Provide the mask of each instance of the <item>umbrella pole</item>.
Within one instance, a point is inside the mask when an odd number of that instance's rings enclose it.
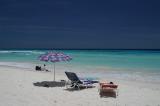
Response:
[[[54,82],[55,80],[55,62],[54,64]]]

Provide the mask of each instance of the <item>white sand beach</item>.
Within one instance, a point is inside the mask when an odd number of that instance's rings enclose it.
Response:
[[[117,97],[116,98],[108,97],[106,98],[100,97],[98,90],[98,84],[95,84],[95,87],[81,90],[76,90],[72,91],[66,90],[66,87],[43,87],[35,86],[33,83],[45,81],[52,81],[53,79],[53,73],[47,72],[37,72],[33,70],[32,70],[17,68],[10,67],[0,66],[0,106],[160,106],[160,85],[158,84],[145,83],[133,81],[116,80],[117,79],[105,79],[108,81],[112,80],[113,81],[117,84],[119,85],[119,92]],[[62,79],[67,80],[66,74],[62,73],[57,73],[56,75],[56,79],[57,81],[62,80]]]

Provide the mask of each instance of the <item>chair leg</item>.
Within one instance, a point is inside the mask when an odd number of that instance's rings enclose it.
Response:
[[[78,90],[80,90],[80,86],[77,82],[76,85],[78,88]]]
[[[116,96],[120,95],[119,94],[119,90],[117,88],[116,92]]]
[[[73,88],[77,88],[77,86],[79,90],[80,89],[79,84],[75,83],[73,83]]]
[[[66,80],[65,85],[68,90],[68,81],[67,82]]]
[[[76,84],[74,82],[72,85],[73,88],[76,88]]]

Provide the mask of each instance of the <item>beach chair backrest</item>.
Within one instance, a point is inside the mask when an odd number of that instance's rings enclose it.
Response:
[[[80,81],[76,74],[72,72],[65,72],[66,76],[67,74],[68,79],[72,81],[73,82]]]

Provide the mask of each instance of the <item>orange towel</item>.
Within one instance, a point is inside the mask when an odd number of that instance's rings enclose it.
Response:
[[[114,88],[118,88],[118,85],[107,83],[100,83],[100,87],[103,88],[107,87]]]

